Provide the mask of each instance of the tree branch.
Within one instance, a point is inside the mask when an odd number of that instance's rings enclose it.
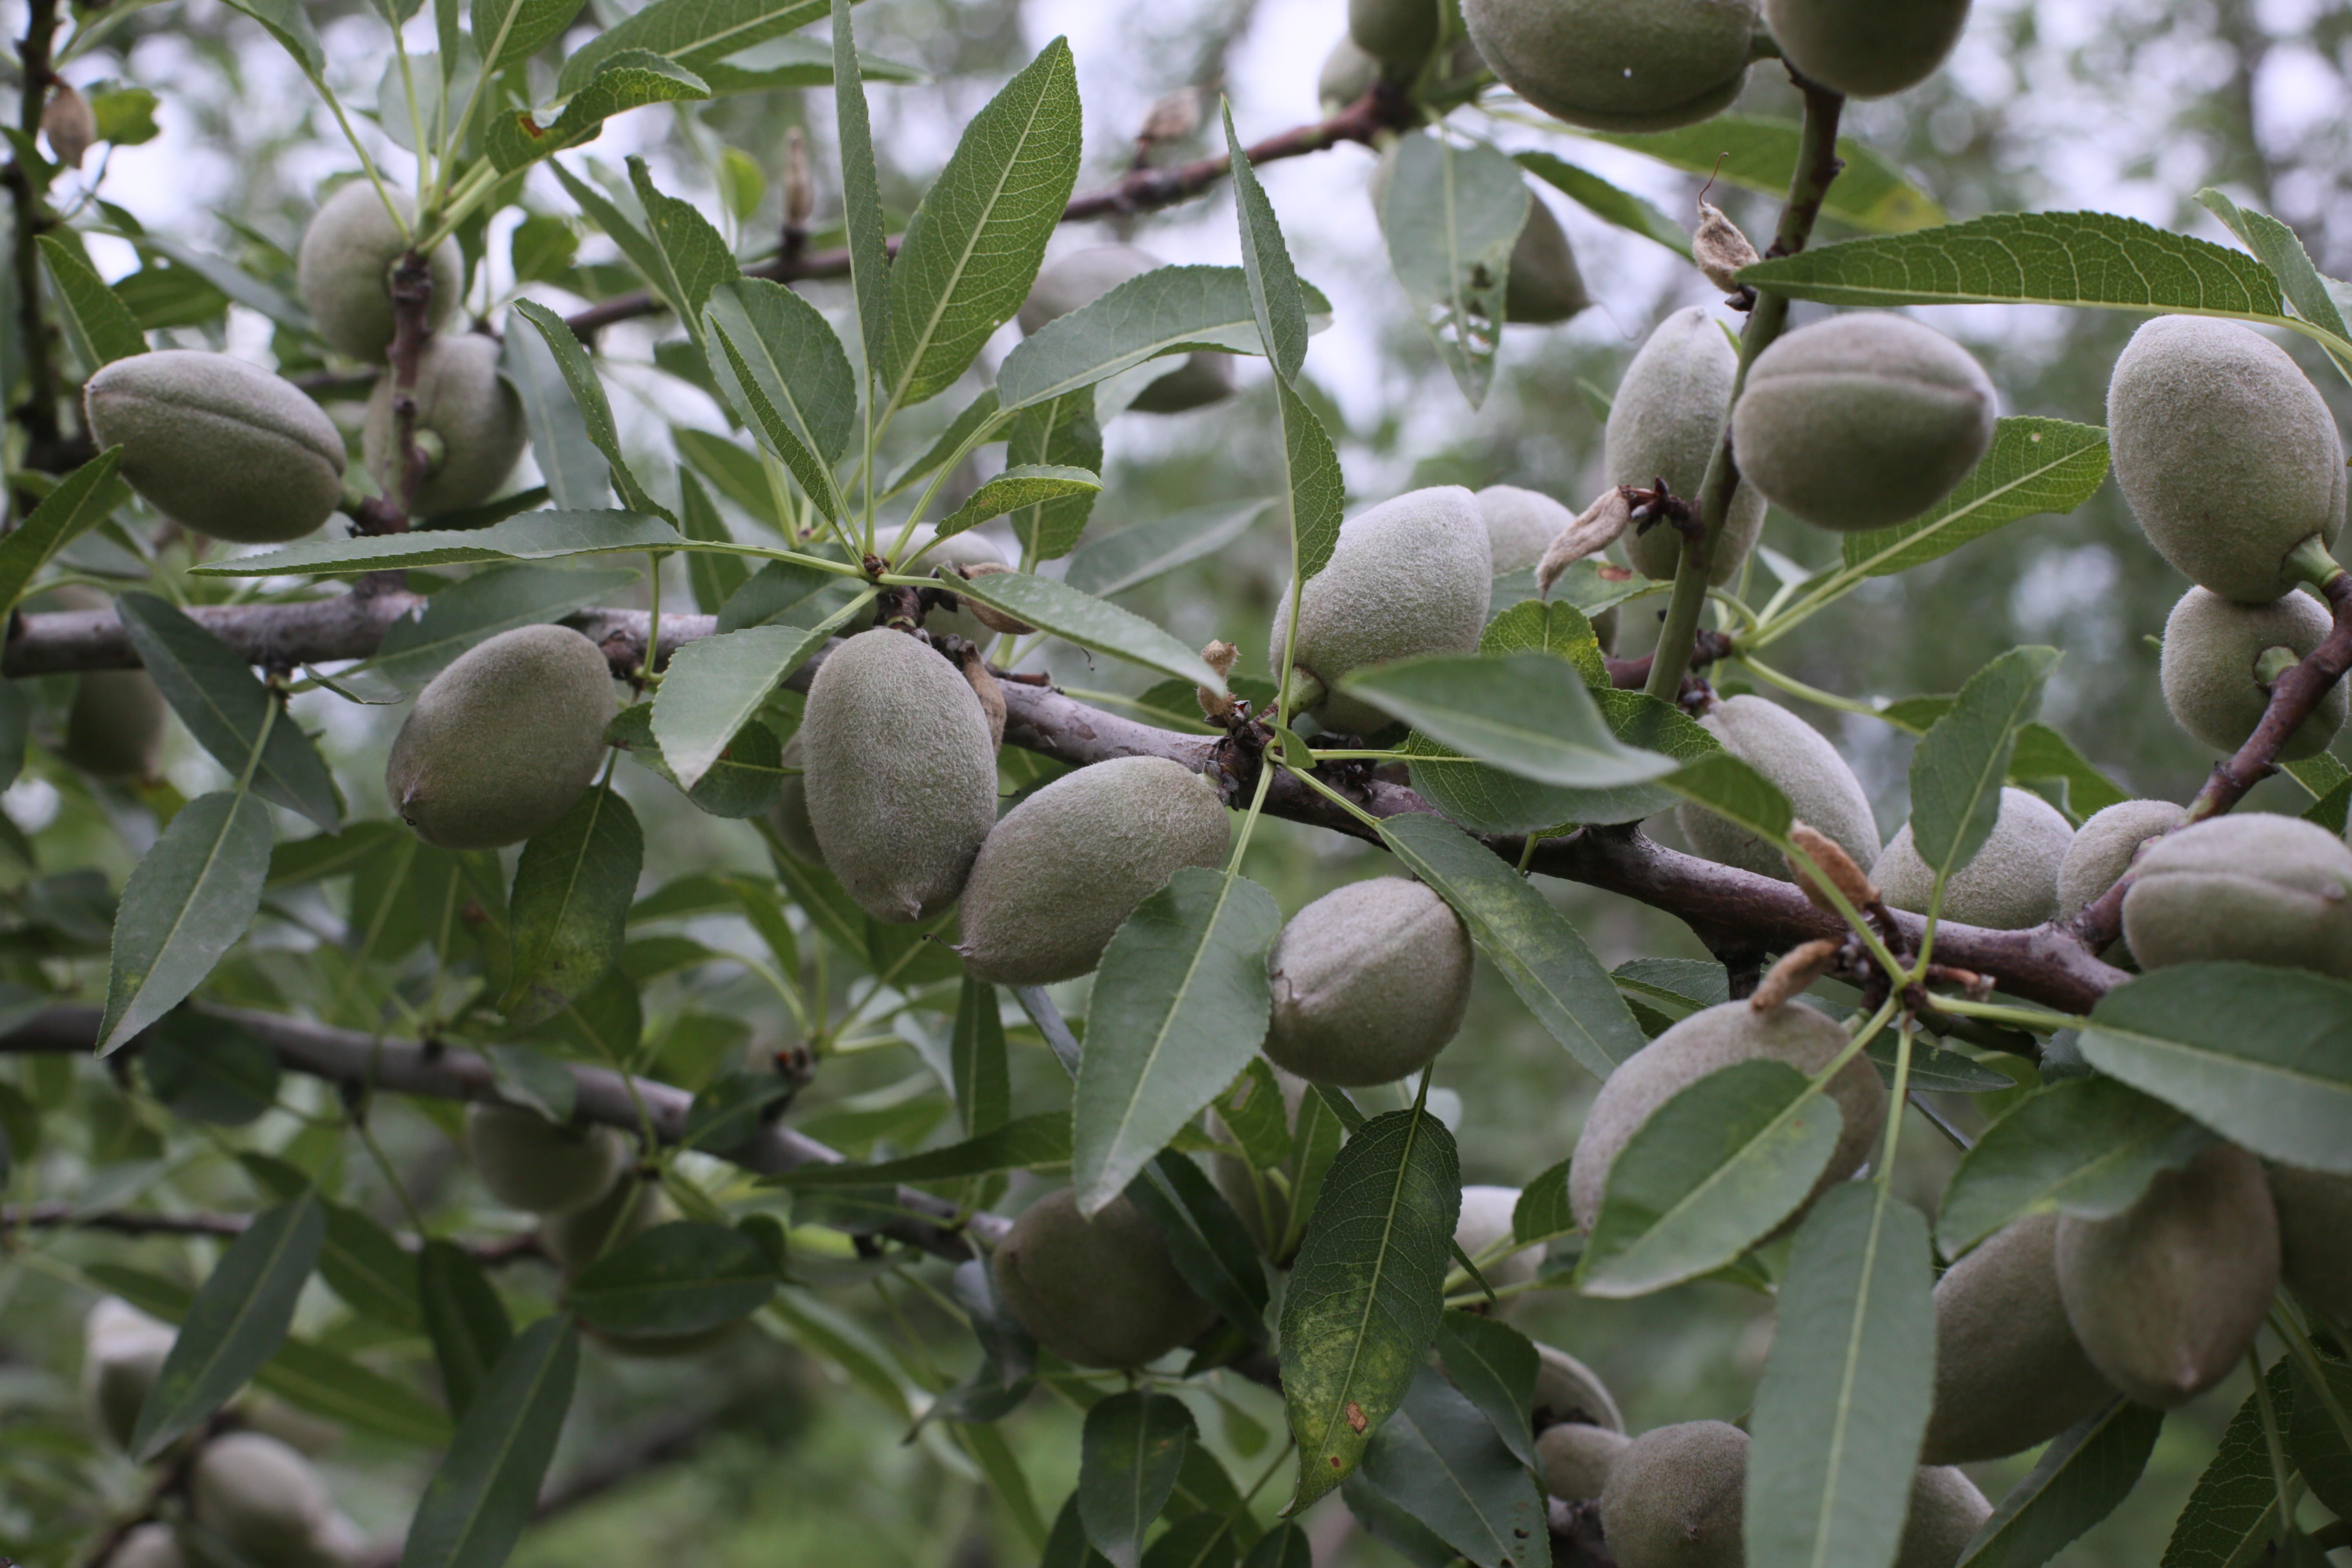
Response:
[[[1370,144],[1380,132],[1404,130],[1415,122],[1416,110],[1402,89],[1382,82],[1353,104],[1328,119],[1279,133],[1245,149],[1253,165],[1310,154],[1346,142]],[[1230,173],[1230,157],[1221,153],[1166,168],[1137,167],[1106,188],[1072,197],[1060,221],[1072,222],[1144,212],[1175,205],[1208,189]],[[847,249],[789,253],[744,268],[745,275],[785,282],[848,276],[850,262]],[[601,302],[567,318],[567,323],[583,341],[592,342],[603,327],[661,312],[667,307],[648,290],[635,290]],[[899,237],[891,237],[887,247],[895,256]]]
[[[7,165],[5,174],[14,205],[16,305],[26,387],[25,400],[13,413],[27,437],[26,467],[49,468],[61,437],[58,414],[57,364],[43,304],[44,279],[37,237],[53,222],[25,159],[32,155],[53,78],[51,60],[58,14],[57,0],[29,0],[26,27],[19,47],[20,122],[24,151]]]
[[[239,1025],[276,1051],[281,1067],[348,1087],[461,1101],[500,1102],[492,1069],[481,1056],[452,1047],[393,1039],[245,1008],[212,1008],[214,1015]],[[657,1140],[666,1146],[681,1143],[693,1096],[680,1088],[641,1078],[631,1080],[607,1069],[572,1065],[578,1119],[634,1133],[641,1130],[640,1103]],[[905,1215],[880,1228],[880,1235],[957,1260],[971,1256],[966,1233],[992,1241],[1010,1226],[1002,1217],[982,1213],[961,1221],[956,1205],[912,1188],[899,1187],[895,1199]],[[89,1052],[94,1048],[100,1014],[95,1008],[66,1006],[47,1009],[17,1029],[0,1036],[0,1052]],[[789,1128],[768,1125],[734,1150],[708,1150],[757,1173],[774,1174],[814,1163],[839,1163],[844,1158],[832,1149]]]

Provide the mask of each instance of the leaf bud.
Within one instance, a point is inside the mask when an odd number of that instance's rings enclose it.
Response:
[[[1784,1006],[1828,973],[1836,962],[1842,943],[1834,938],[1820,938],[1802,942],[1782,956],[1766,975],[1748,1001],[1750,1011],[1767,1014]]]
[[[1614,543],[1632,524],[1632,508],[1622,488],[1612,486],[1549,544],[1537,567],[1537,580],[1539,595],[1546,597],[1559,578],[1574,563]]]
[[[72,85],[60,79],[55,82],[54,89],[41,115],[40,127],[57,161],[64,166],[79,169],[89,146],[98,139],[95,115],[89,104]]]
[[[1815,867],[1854,910],[1864,910],[1881,900],[1880,890],[1835,839],[1801,820],[1792,824],[1789,834],[1792,845],[1812,862],[1810,868],[1797,853],[1786,857],[1791,877],[1811,903],[1826,913],[1836,915],[1842,912],[1809,872]]]
[[[1239,649],[1235,645],[1213,638],[1202,651],[1202,658],[1222,679],[1229,675],[1239,657]],[[1196,686],[1197,696],[1204,716],[1213,720],[1222,720],[1234,710],[1234,700],[1228,692]]]

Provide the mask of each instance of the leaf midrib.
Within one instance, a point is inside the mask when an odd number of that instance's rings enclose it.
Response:
[[[1137,1112],[1142,1103],[1176,1017],[1200,973],[1209,949],[1215,944],[1218,927],[1229,904],[1238,877],[1235,868],[1228,868],[1202,931],[1183,972],[1182,978],[1161,1014],[1149,1049],[1145,1052],[1124,1110],[1117,1121],[1104,1156],[1104,1168],[1112,1168],[1124,1145]]]
[[[1353,1388],[1389,1258],[1392,1252],[1403,1193],[1411,1178],[1413,1153],[1418,1142],[1425,1112],[1416,1106],[1409,1122],[1387,1208],[1383,1212],[1380,1244],[1364,1292],[1362,1308],[1350,1340],[1349,1359],[1318,1436],[1318,1448],[1323,1447],[1335,1425],[1343,1422],[1348,1392]]]

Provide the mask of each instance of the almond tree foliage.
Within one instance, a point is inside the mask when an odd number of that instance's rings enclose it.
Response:
[[[2197,191],[2234,246],[2095,212],[1994,212],[1956,220],[1761,33],[1733,64],[1790,77],[1793,110],[1604,133],[1540,115],[1437,8],[1410,60],[1364,61],[1318,123],[1273,131],[1211,92],[1163,100],[1114,184],[1080,190],[1087,119],[1063,39],[989,82],[929,183],[886,202],[874,102],[932,85],[860,45],[852,0],[660,0],[626,15],[552,0],[384,8],[365,62],[331,58],[303,0],[233,0],[343,127],[342,246],[218,256],[95,195],[105,150],[153,138],[164,99],[107,73],[147,7],[25,6],[13,147],[0,771],[56,805],[37,831],[0,817],[10,872],[0,1009],[0,1289],[86,1331],[5,1342],[37,1385],[0,1436],[0,1551],[27,1564],[500,1563],[562,1512],[750,1427],[749,1408],[860,1401],[890,1424],[906,1510],[992,1562],[1304,1565],[1347,1524],[1411,1563],[1785,1565],[2042,1564],[2132,1499],[2169,1409],[2251,1367],[2163,1561],[2317,1563],[2352,1542],[2352,981],[2340,680],[2352,663],[2352,579],[2327,553],[2336,521],[2257,557],[2280,580],[2236,680],[2227,753],[2189,801],[2137,804],[2040,712],[2057,650],[2011,647],[1945,693],[1877,703],[1798,679],[1773,648],[1864,613],[1858,590],[2089,503],[2116,468],[2164,560],[2250,522],[2135,486],[2207,428],[2140,432],[1978,406],[1969,361],[1924,402],[1987,425],[1932,497],[1734,570],[1743,470],[1793,440],[1832,489],[1930,372],[1858,355],[1863,391],[1808,384],[1774,344],[1959,303],[2129,313],[2275,376],[2246,322],[2352,376],[2343,285],[2260,206]],[[1376,210],[1402,300],[1472,407],[1493,391],[1503,321],[1538,312],[1529,221],[1560,195],[1704,273],[1733,369],[1696,466],[1549,498],[1537,548],[1491,572],[1499,531],[1465,489],[1349,496],[1311,361],[1332,303],[1297,267],[1260,167],[1353,143],[1382,153]],[[1650,1302],[1729,1289],[1770,1300],[1774,1334],[1751,1406],[1634,1435],[1592,1373],[1511,1323],[1524,1300]],[[1103,427],[1229,388],[1234,365],[1272,410],[1282,482],[1244,504],[1131,522],[1106,490]],[[1432,1080],[1493,1042],[1459,1026],[1475,968],[1602,1093],[1589,1121],[1504,1188],[1465,1184],[1483,1108]],[[1738,727],[1764,691],[1869,715],[1916,739],[1903,837],[1843,843],[1801,768]],[[1022,321],[1064,222],[1143,215],[1231,188],[1229,260],[1123,270]],[[1949,1301],[2054,1226],[1994,1317],[2042,1321],[2089,1391],[2063,1419],[1972,1447],[1949,1433],[1976,1413],[2057,1398],[2054,1366],[1973,1350]],[[1287,566],[1273,638],[1261,605],[1187,605],[1206,648],[1119,600],[1218,552],[1256,549]],[[1684,222],[1578,163],[1594,140],[1780,201]],[[789,142],[772,230],[740,105],[829,87],[829,158]],[[650,451],[605,354],[621,322],[656,322],[652,370],[709,411]],[[1461,586],[1441,517],[1475,519],[1469,633],[1341,658],[1333,634],[1370,633]],[[1360,840],[1378,875],[1301,910],[1254,878],[1273,844]],[[674,116],[710,156],[715,199],[594,151],[608,120]],[[1682,921],[1692,937],[1608,967],[1559,897],[1573,882]],[[2079,897],[2061,879],[2106,810],[2146,810]],[[2041,1452],[2001,1497],[1937,1467]],[[2031,912],[1977,925],[1990,887],[2024,882]],[[824,1482],[785,1463],[744,1482],[785,1494]]]

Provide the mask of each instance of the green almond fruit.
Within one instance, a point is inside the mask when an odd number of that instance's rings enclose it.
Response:
[[[817,843],[808,812],[804,775],[796,770],[784,775],[776,803],[770,810],[769,820],[786,850],[799,860],[814,865],[824,865],[823,847]],[[782,749],[779,765],[790,771],[802,768],[801,736],[796,732]]]
[[[1435,47],[1440,27],[1439,0],[1348,0],[1349,37],[1367,55],[1402,72],[1416,71]]]
[[[2174,1407],[2206,1391],[2241,1367],[2269,1310],[2280,1277],[2280,1244],[2273,1203],[2258,1158],[2235,1145],[2215,1144],[2202,1151],[2184,1169],[2158,1172],[2138,1201],[2119,1215],[2095,1220],[2063,1216],[2055,1236],[2056,1272],[2067,1318],[2089,1358],[2105,1378],[2137,1403],[2158,1408]]]
[[[1580,1226],[1589,1233],[1600,1214],[1610,1170],[1621,1151],[1656,1110],[1691,1084],[1722,1068],[1750,1060],[1776,1060],[1811,1076],[1825,1068],[1850,1043],[1844,1028],[1827,1016],[1799,1004],[1759,1013],[1742,1000],[1696,1012],[1679,1021],[1617,1068],[1603,1085],[1587,1115],[1571,1160],[1569,1184],[1571,1206]],[[1842,1112],[1843,1129],[1832,1157],[1809,1199],[1848,1177],[1873,1157],[1882,1136],[1887,1095],[1876,1070],[1865,1058],[1856,1055],[1829,1082],[1828,1092]]]
[[[1492,557],[1486,522],[1470,490],[1452,486],[1412,490],[1345,521],[1328,563],[1302,590],[1296,647],[1296,667],[1321,682],[1328,693],[1312,711],[1326,730],[1371,735],[1393,721],[1376,706],[1335,691],[1339,679],[1360,668],[1420,655],[1475,653],[1492,599]],[[1277,605],[1270,642],[1269,665],[1281,669],[1290,626],[1290,595],[1286,586]]]
[[[1881,0],[1765,0],[1765,20],[1788,63],[1806,77],[1851,98],[1874,99],[1899,93],[1924,81],[1938,68],[1955,47],[1969,16],[1969,0],[1907,0],[1892,5]]]
[[[542,1215],[539,1229],[541,1247],[568,1279],[580,1272],[604,1254],[659,1224],[677,1219],[678,1214],[657,1184],[629,1173],[612,1184],[601,1198],[584,1207]]]
[[[386,790],[395,810],[426,842],[452,850],[496,848],[527,839],[554,824],[594,781],[607,752],[605,731],[618,708],[610,668],[598,647],[570,627],[537,624],[501,633],[467,651],[426,684],[394,742],[386,766]]]
[[[1656,1428],[1633,1439],[1612,1464],[1601,1500],[1601,1531],[1618,1568],[1742,1568],[1745,1477],[1750,1439],[1745,1432],[1720,1421],[1697,1421]]]
[[[1662,478],[1677,500],[1696,508],[1708,468],[1725,437],[1738,354],[1707,308],[1693,306],[1674,312],[1653,331],[1621,379],[1605,427],[1603,461],[1605,483],[1650,489]],[[1745,480],[1737,489],[1711,563],[1710,583],[1720,587],[1737,574],[1763,527],[1765,499]],[[1631,563],[1644,575],[1661,581],[1674,578],[1681,557],[1682,535],[1667,522],[1657,520],[1643,531],[1627,531],[1622,542]]]
[[[2017,1221],[1996,1233],[1946,1271],[1934,1290],[1937,1333],[1935,1392],[1921,1463],[1937,1467],[2000,1458],[2039,1445],[2113,1403],[2117,1394],[2092,1363],[2069,1323],[2055,1272],[2056,1215],[2042,1215]]]
[[[1595,1500],[1601,1497],[1616,1464],[1633,1441],[1621,1432],[1606,1427],[1578,1423],[1564,1423],[1547,1427],[1536,1436],[1536,1455],[1541,1481],[1548,1495],[1570,1501]]]
[[[1876,860],[1880,848],[1874,815],[1864,787],[1832,743],[1810,724],[1779,704],[1755,695],[1737,695],[1719,701],[1698,720],[1729,753],[1750,765],[1787,797],[1796,817],[1833,839],[1859,867]],[[1705,858],[1785,881],[1792,880],[1782,852],[1761,837],[1696,805],[1685,804],[1676,808],[1676,820],[1694,851]]]
[[[1971,1540],[1993,1512],[1992,1505],[1963,1471],[1952,1467],[1923,1467],[1916,1472],[1894,1568],[1956,1568]]]
[[[2186,809],[2170,802],[2132,799],[2104,808],[2085,820],[2072,839],[2059,867],[2057,919],[2069,921],[2103,896],[2129,869],[2144,845],[2172,831],[2185,820]]]
[[[95,1422],[120,1447],[128,1449],[139,1414],[177,1336],[173,1328],[110,1296],[96,1302],[85,1319],[81,1392]]]
[[[1453,1242],[1466,1256],[1475,1260],[1487,1247],[1513,1238],[1515,1210],[1523,1189],[1500,1185],[1471,1184],[1461,1188],[1461,1204]],[[1496,1290],[1531,1283],[1539,1272],[1543,1256],[1540,1248],[1521,1248],[1479,1265],[1482,1277]],[[1513,1302],[1507,1296],[1500,1302],[1507,1310]]]
[[[1731,423],[1740,473],[1769,500],[1809,522],[1837,531],[1863,531],[1897,524],[1926,511],[1949,494],[1990,449],[1999,402],[1990,379],[1973,356],[1952,341],[1908,318],[1865,310],[1832,317],[1778,338],[1752,363]]]
[[[92,437],[100,447],[121,447],[121,476],[160,511],[194,531],[234,543],[275,543],[292,540],[320,528],[341,501],[346,457],[343,437],[323,410],[294,384],[243,359],[204,351],[162,350],[114,361],[97,371],[84,385],[84,402]]]
[[[1427,885],[1397,878],[1376,878],[1346,885],[1307,905],[1285,925],[1267,956],[1274,998],[1265,1052],[1271,1060],[1310,1081],[1354,1087],[1395,1081],[1427,1066],[1459,1030],[1466,1011],[1474,969],[1473,950],[1466,929],[1447,902]]]
[[[188,1476],[187,1495],[194,1520],[263,1568],[307,1562],[315,1538],[332,1514],[331,1500],[318,1472],[302,1455],[280,1440],[257,1432],[236,1430],[211,1439],[199,1453]]]
[[[1127,917],[1182,867],[1221,868],[1229,850],[1230,830],[1225,807],[1213,784],[1172,761],[1153,757],[1122,757],[1078,769],[1050,783],[1013,808],[988,835],[972,867],[960,919],[961,952],[970,975],[983,982],[1013,985],[1046,984],[1090,973]]]
[[[1601,1427],[1622,1434],[1626,1426],[1616,1402],[1601,1378],[1579,1359],[1555,1347],[1538,1341],[1538,1370],[1532,1394],[1532,1413],[1538,1428],[1552,1423],[1578,1424]]]
[[[2268,1172],[2280,1235],[2282,1279],[2307,1307],[2341,1323],[2352,1321],[2352,1176],[2275,1164]]]
[[[2334,834],[2301,819],[2263,813],[2245,813],[2208,819],[2162,838],[2145,851],[2123,903],[2124,934],[2136,958],[2147,970],[2179,963],[2236,960],[2352,977],[2352,851]]]
[[[1328,54],[1318,76],[1318,101],[1327,116],[1336,114],[1360,100],[1381,79],[1382,63],[1358,45],[1350,36],[1343,35]]]
[[[186,1558],[171,1526],[156,1521],[135,1526],[122,1537],[107,1560],[108,1568],[186,1568]]]
[[[557,1125],[531,1110],[477,1101],[467,1109],[465,1142],[477,1173],[492,1196],[505,1206],[541,1215],[565,1214],[590,1206],[604,1198],[631,1160],[629,1143],[614,1129],[599,1125]]]
[[[1042,267],[1016,318],[1024,337],[1034,334],[1050,321],[1087,304],[1131,279],[1168,264],[1137,247],[1108,244],[1068,253]],[[1232,356],[1222,353],[1196,352],[1147,387],[1127,405],[1136,412],[1160,414],[1185,412],[1225,398],[1234,388]]]
[[[2247,325],[2212,318],[2168,314],[2143,323],[2116,363],[2107,395],[2107,419],[2114,475],[2148,541],[2178,571],[2213,593],[2245,603],[2266,603],[2292,591],[2301,580],[2284,563],[2291,552],[2314,536],[2332,546],[2344,524],[2347,491],[2344,449],[2334,420],[2315,388],[2283,350]]]
[[[2266,604],[2242,604],[2194,585],[2177,603],[2167,620],[2160,660],[2160,682],[2167,707],[2182,731],[2218,752],[2233,753],[2251,737],[2268,709],[2271,691],[2262,666],[2267,650],[2284,647],[2297,662],[2313,652],[2332,630],[2332,616],[2314,596],[2297,591]],[[2289,736],[2278,752],[2283,761],[2304,760],[2326,751],[2352,710],[2352,696],[2340,682],[2329,688],[2309,718]]]
[[[811,684],[800,731],[807,808],[824,860],[856,902],[877,920],[908,924],[939,914],[956,900],[997,817],[995,746],[978,699],[958,668],[923,641],[898,631],[877,626],[847,638],[825,657]]]
[[[2054,918],[2058,910],[2057,878],[2074,835],[2064,816],[2039,796],[2019,788],[2004,787],[1993,832],[1976,855],[1947,880],[1940,917],[1955,922],[2000,930],[2023,930]],[[1925,914],[1932,895],[1935,875],[1916,851],[1911,826],[1906,822],[1879,856],[1870,873],[1890,907]]]
[[[1487,528],[1494,575],[1535,568],[1552,542],[1575,521],[1575,514],[1555,499],[1538,491],[1499,483],[1476,491],[1475,499]],[[1614,651],[1620,611],[1615,605],[1587,616],[1604,656]]]
[[[1759,21],[1759,0],[1465,0],[1464,15],[1471,38],[1493,72],[1536,108],[1572,124],[1602,131],[1638,132],[1669,129],[1706,120],[1728,108],[1745,86]]]
[[[1549,325],[1569,321],[1592,303],[1570,239],[1546,202],[1531,195],[1528,216],[1515,243],[1509,260],[1506,286],[1505,320],[1511,324]]]
[[[499,373],[499,344],[486,336],[465,334],[431,338],[420,357],[414,395],[417,406],[415,428],[429,462],[408,510],[426,516],[472,508],[491,500],[506,484],[528,443],[529,430],[520,397]],[[363,458],[386,496],[402,492],[393,376],[380,377],[368,403],[362,436]]]
[[[1041,1346],[1076,1366],[1125,1369],[1141,1366],[1197,1337],[1213,1322],[1216,1313],[1192,1292],[1174,1265],[1158,1226],[1125,1198],[1116,1198],[1090,1221],[1079,1214],[1075,1193],[1062,1188],[1036,1201],[1020,1215],[993,1258],[992,1268],[1001,1298]]]
[[[156,777],[166,738],[168,707],[150,676],[143,670],[94,671],[79,674],[58,752],[71,765],[101,780],[132,782]]]
[[[403,192],[379,191],[372,181],[360,177],[342,185],[322,204],[303,234],[296,255],[297,289],[323,338],[344,354],[363,361],[383,361],[394,339],[395,323],[390,288],[394,268],[409,246],[401,224],[414,222],[414,202]],[[462,289],[463,266],[457,245],[452,237],[436,246],[427,261],[433,288],[427,325],[437,330],[454,311]],[[401,215],[396,223],[386,202]]]

